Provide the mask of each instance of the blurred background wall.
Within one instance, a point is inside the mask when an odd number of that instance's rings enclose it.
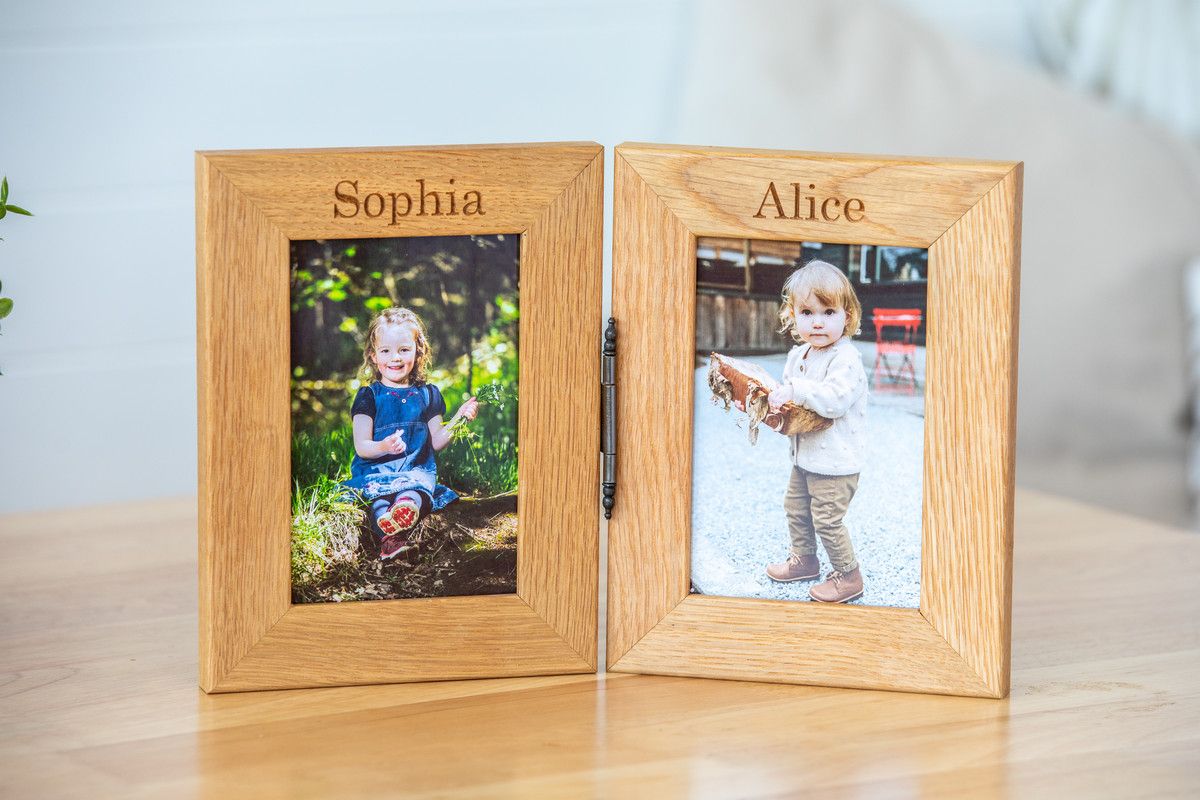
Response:
[[[194,494],[196,479],[194,227],[194,149],[391,145],[587,139],[611,146],[625,140],[1025,160],[1018,484],[1174,522],[1191,519],[1187,466],[1190,398],[1185,270],[1200,250],[1200,160],[1197,156],[1200,20],[1195,3],[878,1],[854,3],[728,2],[461,2],[450,5],[354,0],[338,3],[6,3],[0,28],[0,169],[12,184],[11,200],[37,215],[0,219],[0,282],[16,307],[0,328],[0,513]],[[605,156],[611,209],[611,151]]]

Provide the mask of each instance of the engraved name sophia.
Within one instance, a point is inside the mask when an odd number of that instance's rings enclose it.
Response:
[[[341,180],[334,185],[333,215],[335,219],[357,217],[360,213],[369,218],[379,218],[388,215],[390,225],[398,224],[401,219],[410,216],[480,216],[485,214],[481,193],[476,190],[467,190],[459,196],[454,177],[448,180],[447,188],[439,188],[423,178],[415,181],[415,191],[373,191],[362,193],[357,180]]]

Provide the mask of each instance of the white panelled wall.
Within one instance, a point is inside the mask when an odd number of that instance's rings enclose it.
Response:
[[[1053,249],[1055,232],[1039,208],[1078,140],[1065,150],[1006,112],[994,125],[978,98],[1041,97],[1035,120],[1051,134],[1071,119],[1050,119],[1061,98],[1034,79],[1024,6],[999,0],[970,4],[939,0],[787,3],[677,0],[644,3],[525,0],[430,3],[351,0],[347,2],[28,3],[0,0],[0,167],[12,182],[12,200],[37,216],[0,219],[0,282],[16,304],[0,335],[0,513],[196,493],[196,423],[193,151],[198,149],[367,146],[593,139],[609,147],[625,140],[1028,158],[1026,261],[1031,279]],[[1026,366],[1022,373],[1026,454],[1037,453],[1035,398],[1049,384]],[[1160,250],[1185,237],[1168,217],[1152,240]],[[1047,460],[1025,457],[1024,475],[1065,473]],[[1158,141],[1112,119],[1119,141]],[[1164,486],[1183,482],[1174,460],[1160,458]],[[606,154],[606,213],[611,207],[612,150]],[[1071,494],[1068,484],[1046,480],[1043,487]],[[1101,159],[1076,157],[1076,173]]]
[[[36,217],[0,219],[0,281],[16,307],[0,331],[0,512],[195,493],[196,425],[193,151],[197,149],[393,145],[514,141],[663,139],[678,91],[681,55],[688,28],[688,2],[569,3],[528,0],[512,3],[269,2],[252,8],[240,3],[5,4],[0,19],[0,167],[11,181],[13,202],[35,211]]]

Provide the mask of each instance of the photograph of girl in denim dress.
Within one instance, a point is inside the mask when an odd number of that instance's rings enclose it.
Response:
[[[408,308],[388,308],[370,322],[362,370],[373,382],[359,388],[351,409],[356,454],[351,465],[351,477],[342,484],[359,492],[371,508],[371,514],[380,537],[380,559],[387,560],[413,547],[407,535],[422,517],[458,499],[457,493],[438,482],[435,454],[451,443],[452,429],[458,419],[473,420],[479,407],[475,398],[467,398],[447,425],[442,422],[447,407],[437,386],[428,382],[429,346],[421,320]]]
[[[293,603],[302,603],[506,593],[516,592],[518,439],[519,235],[492,235],[301,241],[291,242],[292,482],[291,570]]]

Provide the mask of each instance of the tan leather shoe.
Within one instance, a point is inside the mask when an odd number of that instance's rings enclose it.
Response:
[[[791,553],[785,562],[767,565],[766,574],[773,580],[779,582],[790,582],[817,579],[820,574],[818,557],[814,554],[801,556]]]
[[[856,568],[847,573],[834,570],[826,576],[826,580],[810,588],[810,596],[813,600],[829,603],[845,603],[861,597],[863,593],[863,582],[860,568]]]

